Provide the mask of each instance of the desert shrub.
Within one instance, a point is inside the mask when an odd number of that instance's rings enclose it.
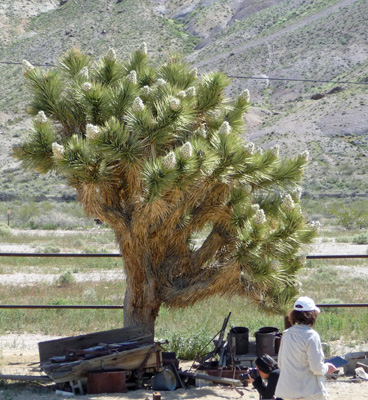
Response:
[[[12,234],[11,229],[8,225],[2,224],[0,224],[0,236],[1,238],[10,237]]]
[[[211,342],[211,337],[208,332],[204,327],[195,332],[179,332],[177,331],[167,332],[167,338],[169,342],[168,347],[168,351],[175,352],[177,357],[183,360],[192,360],[204,355],[210,350],[205,347]]]
[[[336,243],[350,243],[351,239],[349,237],[345,237],[346,236],[342,237],[337,237],[335,240]]]
[[[75,283],[76,281],[74,276],[72,272],[71,271],[67,271],[59,276],[56,281],[57,286],[61,286],[63,287],[71,285]]]
[[[362,233],[353,237],[353,243],[358,244],[368,244],[368,234],[366,233]]]

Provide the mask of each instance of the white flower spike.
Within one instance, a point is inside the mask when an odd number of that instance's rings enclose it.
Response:
[[[90,82],[86,82],[84,83],[83,83],[82,87],[82,91],[86,93],[90,91],[92,88],[92,84]]]
[[[283,209],[287,212],[291,212],[295,207],[295,203],[290,194],[287,194],[284,199],[282,205]]]
[[[87,138],[93,140],[98,138],[100,132],[99,127],[92,124],[87,124],[86,127],[86,136]]]
[[[145,85],[142,89],[142,96],[147,97],[150,95],[150,87],[147,85]]]
[[[158,79],[157,80],[157,85],[160,87],[164,87],[167,83],[164,79],[160,78]]]
[[[184,159],[188,159],[188,158],[192,157],[193,151],[193,150],[192,146],[190,142],[187,142],[181,147],[180,152],[180,153]]]
[[[231,128],[228,122],[226,121],[224,121],[220,127],[219,132],[220,135],[227,135],[231,133]]]
[[[255,144],[252,142],[248,142],[250,143],[247,143],[244,147],[245,150],[252,155],[254,154],[255,148]]]
[[[256,225],[263,225],[266,221],[266,217],[264,211],[261,209],[259,209],[256,213],[253,220]]]
[[[141,53],[147,55],[147,46],[145,42],[144,42],[139,46],[138,51]]]
[[[42,124],[46,123],[47,122],[47,118],[44,112],[45,111],[39,111],[35,119],[37,123]]]
[[[189,97],[194,97],[196,95],[196,91],[195,87],[189,87],[186,91],[186,95]]]
[[[86,79],[90,78],[89,77],[89,72],[88,67],[84,66],[86,67],[83,67],[79,72],[79,74],[80,76],[85,78]]]
[[[306,161],[310,160],[309,159],[309,153],[306,149],[305,151],[301,153],[301,157]]]
[[[138,113],[144,111],[145,107],[145,106],[141,98],[140,97],[136,97],[132,105],[132,109],[134,113]]]
[[[135,70],[132,70],[127,76],[126,78],[128,82],[132,83],[133,84],[137,84],[137,75]]]
[[[175,98],[171,98],[170,103],[170,108],[174,111],[178,111],[180,108],[181,104],[179,99]]]
[[[52,142],[52,150],[54,158],[58,160],[62,160],[64,157],[64,153],[65,151],[64,146],[57,144],[59,143],[54,142],[53,144]]]
[[[105,57],[107,59],[105,60],[112,61],[116,61],[116,59],[117,59],[115,50],[113,48],[109,48],[109,49]]]
[[[164,157],[163,161],[163,165],[166,169],[171,170],[175,168],[176,164],[176,157],[174,152],[170,152]]]
[[[249,102],[250,102],[250,94],[248,89],[245,89],[240,95],[240,96],[244,101]]]
[[[26,74],[33,70],[34,69],[36,68],[29,62],[27,60],[23,60],[22,63],[23,69],[23,73]]]

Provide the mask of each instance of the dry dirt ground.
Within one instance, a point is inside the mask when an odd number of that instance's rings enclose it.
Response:
[[[40,374],[37,364],[39,360],[38,351],[38,342],[57,338],[43,335],[9,334],[0,337],[0,374],[21,375]],[[187,400],[198,399],[208,400],[229,399],[258,400],[258,393],[250,387],[238,389],[243,393],[224,386],[208,386],[199,388],[181,389],[170,392],[162,392],[162,399],[171,400],[183,399]],[[56,394],[54,385],[47,385],[40,387],[30,383],[14,387],[14,381],[4,381],[0,386],[0,400],[41,400],[45,399],[56,400],[68,399],[68,396]],[[343,376],[343,370],[337,380],[328,380],[327,385],[330,395],[330,400],[339,400],[343,399],[358,400],[368,399],[368,381],[355,382],[348,376]],[[316,242],[307,254],[366,254],[367,246],[359,246],[330,242]],[[151,400],[154,392],[147,390],[138,390],[124,394],[94,395],[74,396],[78,399],[103,400],[134,399]],[[31,277],[27,274],[23,277],[13,275],[11,279],[9,275],[10,284],[26,284]],[[0,247],[0,251],[26,251],[23,249],[4,249],[4,242]],[[367,273],[367,269],[355,267],[361,269],[358,273]],[[368,347],[354,350],[355,351],[368,351]],[[184,364],[179,364],[183,370],[189,368]]]
[[[190,400],[194,399],[211,400],[225,399],[258,400],[258,394],[256,390],[250,387],[239,387],[237,391],[231,388],[222,386],[207,386],[199,388],[179,389],[172,391],[162,391],[161,394],[163,400]],[[46,385],[42,388],[38,387],[36,389],[34,384],[28,384],[18,388],[10,389],[12,385],[11,381],[6,381],[8,384],[0,386],[0,399],[3,400],[58,400],[71,398],[65,395],[56,394],[54,385]],[[354,382],[349,375],[348,377],[341,375],[336,381],[327,380],[327,385],[330,396],[330,400],[339,400],[343,399],[358,400],[368,399],[368,381]],[[3,365],[8,362],[8,365],[0,368],[0,373],[13,374],[32,373],[31,368],[28,364],[38,361],[38,354],[35,350],[14,349],[3,353]],[[128,399],[151,400],[153,397],[153,390],[137,390],[122,394],[78,395],[73,397],[82,400],[109,400]]]

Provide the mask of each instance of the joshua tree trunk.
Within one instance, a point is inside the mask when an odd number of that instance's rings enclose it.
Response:
[[[148,279],[145,275],[138,282],[135,278],[136,274],[131,274],[131,269],[125,260],[125,268],[127,275],[127,285],[124,300],[124,326],[129,326],[140,327],[146,332],[154,335],[155,321],[162,303],[157,292],[157,286],[155,280]]]

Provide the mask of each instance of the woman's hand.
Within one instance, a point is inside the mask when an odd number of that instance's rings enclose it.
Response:
[[[328,366],[328,370],[327,374],[331,374],[335,372],[336,370],[337,372],[337,368],[334,365],[330,363],[326,363]]]

